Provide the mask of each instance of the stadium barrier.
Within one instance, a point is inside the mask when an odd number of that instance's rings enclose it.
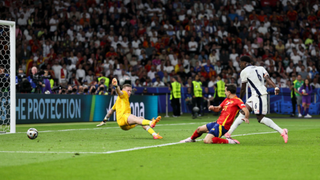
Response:
[[[42,123],[65,122],[76,122],[99,121],[103,119],[107,112],[112,107],[116,100],[116,96],[94,95],[57,95],[35,94],[16,94],[16,115],[17,123]],[[132,113],[138,116],[143,116],[148,119],[155,117],[160,113],[165,113],[168,118],[168,112],[172,112],[172,108],[170,104],[170,92],[167,87],[155,88],[147,88],[147,94],[143,93],[144,87],[136,87],[135,95],[130,96],[130,104],[132,111]],[[287,88],[281,88],[279,95],[274,95],[274,88],[268,88],[269,113],[288,114],[292,113],[290,90]],[[320,100],[319,102],[320,89],[316,89],[313,95],[313,100],[309,111],[311,115],[319,114],[320,110]],[[187,88],[182,88],[181,97],[181,112],[184,113],[191,113],[190,112],[185,101],[187,90]],[[5,118],[9,112],[9,110],[5,110],[10,107],[3,104],[8,101],[3,99],[0,101],[2,105],[1,119]],[[213,88],[209,88],[209,94],[211,95],[215,94]],[[110,119],[111,121],[115,120],[115,113]],[[237,94],[239,97],[240,88],[237,88]],[[251,96],[251,92],[249,90],[249,97]]]
[[[35,94],[16,94],[16,116],[18,124],[35,123],[43,123],[66,122],[78,122],[99,121],[103,120],[109,109],[111,109],[116,100],[117,96],[93,95],[57,95]],[[158,116],[158,98],[155,96],[140,96],[132,95],[130,98],[130,103],[132,114],[150,119]],[[111,121],[115,120],[115,113],[110,119]]]

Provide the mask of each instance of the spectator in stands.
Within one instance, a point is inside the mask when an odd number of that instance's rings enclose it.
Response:
[[[206,64],[207,65],[203,66],[206,72],[209,73],[210,71],[210,69],[214,69],[214,67],[211,63],[209,59],[208,59]]]
[[[165,85],[160,79],[160,77],[157,77],[155,82],[153,83],[153,87],[164,87]]]
[[[315,78],[318,73],[319,75],[319,72],[317,70],[315,65],[312,65],[312,70],[310,72],[311,76],[309,75],[310,78],[313,79]]]
[[[318,60],[320,56],[318,31],[315,23],[318,6],[312,2],[287,3],[287,1],[277,2],[275,7],[271,7],[274,12],[266,10],[260,12],[260,3],[255,1],[241,5],[237,4],[216,2],[212,3],[204,3],[199,1],[182,3],[176,2],[171,3],[163,1],[158,5],[151,2],[129,2],[126,7],[125,2],[88,6],[86,1],[78,1],[76,5],[65,0],[61,0],[60,4],[56,4],[52,1],[48,1],[45,5],[34,7],[37,1],[22,1],[21,13],[15,3],[9,7],[5,4],[6,9],[12,8],[11,13],[5,14],[5,19],[12,19],[22,26],[16,26],[18,66],[28,71],[33,65],[42,69],[47,68],[52,77],[59,79],[59,83],[66,84],[59,92],[66,93],[66,85],[76,85],[77,83],[94,84],[96,74],[103,73],[107,76],[122,76],[122,69],[131,74],[135,74],[146,81],[147,77],[141,67],[146,67],[149,73],[153,64],[156,74],[164,76],[159,78],[166,84],[176,64],[181,60],[186,76],[180,74],[183,84],[187,84],[187,77],[194,77],[196,73],[201,71],[201,59],[210,60],[210,65],[205,61],[205,70],[212,69],[209,73],[208,78],[221,73],[232,82],[234,78],[239,79],[240,69],[237,64],[238,57],[244,55],[252,56],[254,63],[266,66],[270,74],[287,79],[292,75],[299,73],[314,82],[318,75]],[[83,82],[74,80],[73,74],[82,71],[78,69],[84,70]],[[228,69],[222,69],[229,66],[232,68],[232,74],[227,74]],[[165,60],[163,67],[159,66],[159,60]],[[228,53],[239,55],[231,58]],[[181,64],[176,72],[180,73]],[[303,72],[302,65],[306,68]],[[145,75],[144,79],[140,73]],[[148,61],[152,62],[148,65]]]
[[[142,86],[147,87],[151,87],[152,86],[152,82],[150,78],[151,77],[147,77],[146,79],[142,84]]]
[[[320,88],[320,84],[318,83],[318,79],[316,78],[314,78],[312,83],[309,84],[314,87],[313,88],[313,89],[318,88]]]
[[[190,42],[188,44],[189,52],[191,56],[194,56],[196,54],[198,46],[198,44],[195,40],[194,37],[191,37]]]
[[[215,76],[211,76],[211,78],[208,84],[208,86],[209,88],[214,87],[214,83],[215,85],[217,81],[216,80]]]
[[[301,75],[302,79],[306,79],[308,76],[308,72],[306,72],[305,67],[304,65],[301,65],[301,71],[297,74]]]

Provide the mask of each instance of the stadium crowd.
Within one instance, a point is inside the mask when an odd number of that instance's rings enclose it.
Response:
[[[0,2],[0,11],[1,19],[16,21],[16,66],[19,70],[17,77],[17,83],[22,82],[25,75],[33,88],[26,90],[22,88],[19,92],[36,92],[80,94],[84,93],[97,94],[114,93],[111,83],[111,78],[116,77],[121,81],[130,79],[133,86],[158,87],[167,86],[171,77],[176,76],[183,87],[189,87],[196,74],[200,76],[203,87],[213,87],[216,80],[217,75],[221,75],[225,83],[231,83],[241,86],[239,75],[240,71],[239,64],[240,57],[246,55],[251,57],[255,64],[264,66],[278,87],[289,87],[299,73],[303,79],[308,78],[315,89],[320,87],[319,69],[320,45],[320,0],[313,1],[291,0],[270,0],[268,5],[256,0],[251,1],[221,0],[125,0],[121,1],[99,0],[8,0]]]

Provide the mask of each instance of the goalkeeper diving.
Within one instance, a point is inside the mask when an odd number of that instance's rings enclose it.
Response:
[[[132,90],[132,86],[129,84],[124,84],[122,87],[122,91],[121,91],[116,78],[112,78],[112,83],[115,88],[116,92],[118,96],[115,103],[111,109],[108,112],[104,119],[101,123],[97,125],[98,127],[106,124],[106,122],[115,111],[116,111],[116,116],[117,122],[119,126],[122,130],[128,130],[135,127],[137,123],[138,124],[141,125],[146,131],[152,135],[154,139],[163,139],[161,138],[163,137],[156,133],[153,129],[156,125],[161,119],[161,116],[159,116],[155,119],[151,120],[147,120],[142,117],[138,117],[132,114],[131,113],[129,98],[131,94]]]

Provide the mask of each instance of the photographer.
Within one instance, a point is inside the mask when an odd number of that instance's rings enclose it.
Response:
[[[109,86],[109,82],[110,82],[109,78],[106,77],[101,75],[102,76],[98,77],[99,86],[100,85],[102,84],[105,85],[105,90],[108,90]]]
[[[67,94],[67,90],[66,89],[61,87],[61,88],[58,93],[59,94]]]
[[[96,87],[95,86],[91,86],[90,90],[89,91],[90,96],[91,95],[95,95],[96,93]]]
[[[100,80],[98,77],[98,82],[100,82],[95,85],[95,86],[97,90],[96,94],[99,95],[108,95],[107,91],[108,89],[106,85],[105,86],[105,81],[106,79],[100,77]]]
[[[79,86],[78,91],[78,93],[76,94],[80,95],[84,95],[85,94],[84,91],[84,87],[83,86]]]
[[[16,88],[18,93],[31,93],[32,89],[31,84],[27,79],[27,78],[26,74],[24,74],[22,69],[20,68],[18,71],[18,75],[16,77]]]
[[[72,94],[78,94],[78,87],[77,86],[73,86],[72,89]]]
[[[82,86],[84,87],[83,90],[83,94],[85,95],[89,94],[89,89],[87,85]]]
[[[40,93],[42,88],[42,79],[40,71],[38,74],[38,70],[37,67],[32,67],[31,72],[32,74],[27,78],[30,83],[32,87],[33,88],[31,92],[34,93]]]
[[[52,92],[56,94],[62,94],[62,89],[64,88],[60,85],[58,86],[56,86],[52,88]],[[65,93],[65,92],[64,91],[64,93]]]
[[[73,87],[70,85],[69,85],[67,90],[67,94],[70,95],[78,94],[77,93],[77,86],[73,86]]]
[[[98,90],[96,94],[99,95],[108,95],[108,91],[107,93],[105,89],[107,89],[104,87],[107,87],[103,84],[100,84],[98,87]]]

